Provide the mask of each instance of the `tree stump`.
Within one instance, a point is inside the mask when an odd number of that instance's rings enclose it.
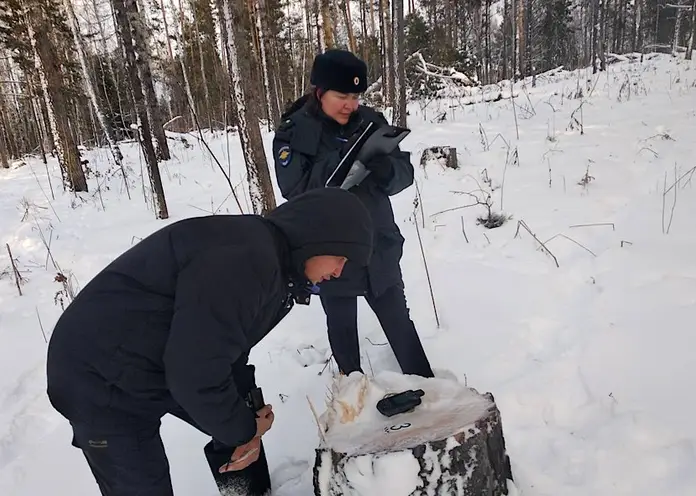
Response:
[[[415,496],[419,495],[468,496],[496,496],[508,494],[508,480],[512,480],[509,458],[506,453],[500,414],[491,393],[479,394],[476,390],[464,386],[454,379],[418,377],[385,372],[372,379],[357,373],[338,378],[331,393],[326,412],[319,419],[321,442],[316,451],[313,482],[315,496]],[[421,389],[425,392],[421,404],[411,411],[390,417],[383,416],[376,409],[375,404],[388,393],[397,393],[409,389]]]
[[[443,167],[454,169],[458,169],[457,153],[455,147],[445,146],[433,146],[425,149],[421,157],[420,165],[424,168],[430,163],[436,163]]]

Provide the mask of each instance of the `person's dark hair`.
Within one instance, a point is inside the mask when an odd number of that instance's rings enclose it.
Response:
[[[317,87],[311,86],[308,92],[293,102],[290,102],[283,113],[283,118],[287,117],[301,108],[306,106],[310,114],[315,115],[318,113],[321,108],[320,102],[317,96]]]

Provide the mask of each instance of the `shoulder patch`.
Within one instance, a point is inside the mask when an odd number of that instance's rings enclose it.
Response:
[[[290,163],[292,156],[292,151],[289,145],[283,145],[278,151],[278,155],[277,155],[279,162],[282,167],[286,167]]]

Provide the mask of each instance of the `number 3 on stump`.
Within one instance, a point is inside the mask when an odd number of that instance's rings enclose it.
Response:
[[[387,427],[383,430],[387,433],[391,432],[392,431],[398,431],[407,428],[411,426],[411,425],[412,424],[407,422],[400,425],[392,425],[391,427]]]

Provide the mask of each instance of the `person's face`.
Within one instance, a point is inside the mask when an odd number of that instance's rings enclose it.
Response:
[[[353,93],[342,93],[332,90],[328,90],[320,96],[320,101],[323,112],[329,117],[333,119],[342,125],[347,124],[352,113],[356,111],[359,105],[359,94]]]
[[[346,257],[327,255],[319,255],[309,258],[305,263],[305,275],[310,282],[317,284],[325,280],[340,277],[345,264],[348,261]]]

